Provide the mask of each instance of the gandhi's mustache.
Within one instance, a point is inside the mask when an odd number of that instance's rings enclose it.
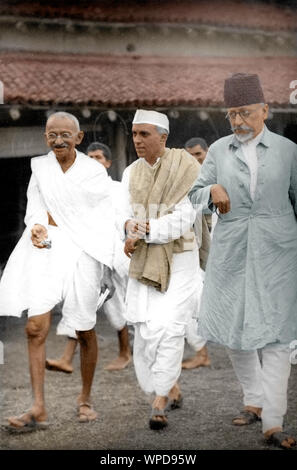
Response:
[[[52,147],[55,149],[69,148],[67,147],[69,146],[65,143],[63,144],[56,144]]]

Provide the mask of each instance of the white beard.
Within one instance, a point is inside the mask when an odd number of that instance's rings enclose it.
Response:
[[[253,139],[254,135],[254,133],[252,132],[250,132],[246,134],[235,134],[237,139],[238,139],[239,142],[244,143],[245,143]]]

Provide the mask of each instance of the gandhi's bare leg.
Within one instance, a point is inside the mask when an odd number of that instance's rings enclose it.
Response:
[[[76,348],[78,343],[77,339],[68,337],[66,345],[61,358],[57,359],[46,359],[46,369],[54,371],[60,371],[66,373],[73,373],[73,368],[72,363]]]
[[[122,330],[118,331],[119,351],[119,356],[108,364],[105,368],[105,370],[112,371],[121,370],[127,367],[127,366],[131,361],[131,351],[129,341],[129,337],[128,328],[126,325]]]
[[[8,420],[12,426],[21,427],[32,420],[32,416],[38,422],[43,422],[47,420],[47,413],[45,408],[44,387],[45,359],[45,343],[48,333],[50,325],[50,311],[44,314],[31,317],[27,320],[26,331],[28,342],[29,363],[31,380],[33,395],[33,403],[31,409],[23,415],[21,420],[17,417],[8,418]]]
[[[81,367],[82,389],[78,398],[79,414],[79,422],[85,422],[96,420],[97,414],[92,408],[90,403],[91,389],[97,361],[98,351],[96,334],[94,329],[86,331],[76,331],[80,347]]]

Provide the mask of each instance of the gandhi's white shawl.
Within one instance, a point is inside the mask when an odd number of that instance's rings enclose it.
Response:
[[[32,176],[36,178],[40,192],[48,212],[50,213],[58,226],[85,252],[97,260],[109,266],[111,265],[113,249],[113,240],[110,235],[113,231],[113,214],[111,209],[110,184],[106,171],[103,166],[94,161],[81,152],[77,152],[76,160],[70,169],[64,174],[53,152],[41,157],[33,158],[31,162],[32,170]]]
[[[34,247],[30,239],[32,226],[38,223],[47,226],[48,222],[47,211],[51,215],[61,231],[71,240],[73,247],[77,245],[77,253],[72,255],[73,261],[79,252],[85,252],[101,263],[111,266],[114,240],[113,235],[114,218],[110,195],[110,184],[105,168],[80,152],[76,152],[75,162],[67,172],[63,173],[54,153],[50,152],[49,154],[31,159],[32,174],[28,190],[28,201],[25,222],[27,227],[9,259],[0,284],[0,315],[20,315],[22,310],[29,307],[30,290],[38,285],[39,279],[34,280],[34,272],[40,271],[40,264],[45,257],[47,249],[40,250]],[[34,269],[38,264],[38,269]]]

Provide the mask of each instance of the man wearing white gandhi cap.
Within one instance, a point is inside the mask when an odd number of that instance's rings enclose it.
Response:
[[[131,258],[128,282],[126,320],[135,326],[134,361],[137,378],[142,389],[148,393],[155,393],[149,424],[152,430],[164,428],[168,423],[165,410],[181,406],[181,393],[177,383],[180,373],[183,353],[185,328],[192,313],[198,310],[198,287],[200,279],[198,249],[192,229],[196,214],[187,196],[200,167],[197,161],[183,149],[170,149],[165,147],[169,129],[169,122],[166,115],[155,111],[138,110],[135,115],[132,128],[133,140],[138,158],[124,172],[122,181],[123,191],[123,210],[119,222],[119,227],[126,238],[125,253]]]
[[[168,118],[165,114],[158,112],[154,111],[142,110],[137,110],[134,117],[133,122],[133,124],[151,124],[155,126],[159,126],[167,131],[167,136],[169,133],[169,122]]]

